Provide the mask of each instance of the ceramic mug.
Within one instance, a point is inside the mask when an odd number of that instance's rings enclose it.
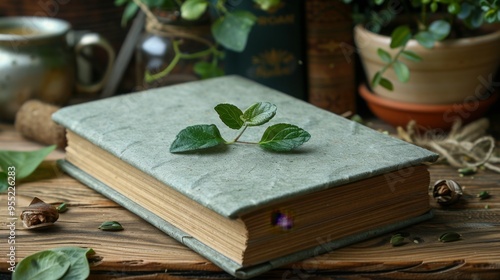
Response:
[[[29,99],[38,99],[45,102],[60,105],[66,104],[73,92],[93,93],[98,92],[103,86],[111,71],[115,55],[114,50],[106,40],[96,33],[87,33],[75,40],[75,33],[68,22],[56,18],[36,17],[6,17],[0,19],[0,120],[13,121],[16,113],[22,104]],[[93,84],[84,85],[77,80],[77,67],[76,58],[82,55],[82,51],[89,46],[97,46],[106,50],[107,62],[107,68],[101,79]]]

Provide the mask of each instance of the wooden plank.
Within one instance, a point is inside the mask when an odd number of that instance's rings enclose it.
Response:
[[[412,237],[419,237],[424,241],[418,244],[411,242],[399,247],[392,247],[389,243],[391,234],[386,235],[286,266],[256,279],[330,279],[334,276],[352,280],[359,277],[393,279],[421,279],[466,278],[496,279],[500,277],[500,235],[498,231],[500,224],[500,176],[494,172],[482,171],[471,177],[460,177],[454,168],[444,165],[435,165],[430,168],[432,180],[443,179],[454,179],[465,187],[466,194],[460,203],[449,208],[442,208],[430,199],[432,205],[435,209],[435,217],[429,221],[403,230]],[[56,167],[55,160],[64,156],[63,151],[54,151],[33,175],[18,184],[16,188],[16,215],[20,215],[22,211],[35,196],[55,205],[65,201],[69,206],[69,210],[62,214],[54,226],[43,230],[32,231],[23,229],[20,221],[16,221],[16,256],[18,261],[28,255],[41,250],[64,246],[92,247],[97,252],[92,261],[92,279],[199,279],[233,279],[213,264],[180,244],[144,221],[63,173]],[[19,137],[10,126],[0,125],[0,149],[34,149],[42,147]],[[0,217],[5,224],[0,229],[0,236],[4,236],[0,257],[0,271],[7,275],[9,265],[6,258],[8,226],[7,196],[3,193],[0,197]],[[97,229],[100,223],[108,220],[116,220],[122,223],[126,230],[117,232],[104,232]],[[450,243],[442,243],[437,240],[441,233],[452,231],[462,234],[462,240]],[[489,191],[492,197],[486,200],[480,200],[474,195],[483,190]],[[319,246],[330,238],[326,236],[317,240]]]

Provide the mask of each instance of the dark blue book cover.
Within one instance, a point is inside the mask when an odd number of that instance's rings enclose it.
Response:
[[[224,62],[225,73],[229,75],[234,74],[240,75],[303,100],[307,100],[305,51],[304,28],[304,1],[290,0],[281,1],[280,5],[267,11],[261,9],[252,1],[246,0],[228,1],[229,10],[243,10],[250,11],[257,17],[257,21],[250,32],[247,45],[243,53],[226,50],[226,56]]]

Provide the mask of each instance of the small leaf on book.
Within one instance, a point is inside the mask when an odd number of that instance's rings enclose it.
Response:
[[[243,113],[238,107],[232,104],[222,103],[223,104],[219,104],[214,108],[217,113],[218,113],[220,118],[223,122],[225,124],[232,129],[239,129],[243,126],[244,122],[242,118],[240,117],[244,114]]]
[[[267,128],[258,144],[263,148],[274,151],[282,152],[291,150],[301,145],[309,140],[311,136],[308,132],[294,125],[282,123],[280,123]]]
[[[182,130],[177,134],[176,138],[170,147],[170,152],[175,153],[195,150],[213,147],[226,142],[221,136],[220,132],[217,127],[213,124],[209,125],[196,125],[190,126]]]
[[[242,117],[246,125],[251,126],[258,126],[266,123],[275,116],[277,108],[275,105],[268,102],[259,102],[252,105],[244,111]]]

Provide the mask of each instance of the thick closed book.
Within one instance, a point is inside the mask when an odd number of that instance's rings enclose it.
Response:
[[[226,76],[119,96],[64,108],[54,114],[53,119],[67,129],[68,143],[65,160],[59,162],[62,168],[77,179],[128,209],[216,264],[229,273],[240,278],[250,278],[273,268],[319,254],[419,222],[431,216],[428,193],[429,177],[426,163],[436,160],[436,154],[346,119],[285,94],[239,76]],[[262,126],[248,127],[237,143],[182,153],[171,153],[169,149],[179,132],[189,126],[200,124],[213,124],[219,127],[221,136],[229,140],[239,132],[225,126],[214,109],[219,103],[229,103],[241,108],[246,108],[257,102],[269,102],[278,108],[275,117]],[[291,123],[309,132],[310,140],[289,152],[272,152],[249,142],[258,142],[267,127],[278,123]],[[329,240],[319,245],[318,240]]]

